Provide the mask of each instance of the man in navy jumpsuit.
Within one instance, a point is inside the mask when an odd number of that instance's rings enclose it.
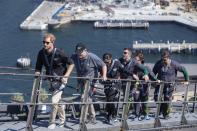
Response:
[[[147,82],[149,78],[148,76],[148,72],[146,68],[135,59],[130,56],[132,56],[132,52],[131,48],[124,48],[123,53],[123,54],[122,58],[119,59],[121,63],[123,66],[123,68],[120,74],[120,78],[123,79],[127,79],[132,81],[131,84],[130,88],[130,92],[128,100],[131,101],[132,101],[133,97],[133,91],[136,81],[135,83],[136,77],[135,73],[134,75],[134,70],[141,70],[143,71],[145,75],[143,77],[145,80]],[[126,81],[122,81],[122,86],[123,94],[125,97],[126,84],[127,82]],[[130,105],[129,103],[128,109],[128,113],[129,113]]]
[[[112,59],[112,54],[108,53],[105,53],[103,56],[103,60],[105,63],[107,67],[107,78],[118,79],[120,75],[120,73],[123,68],[123,67],[119,60],[115,59]],[[108,81],[104,82],[104,91],[106,96],[107,102],[113,102],[117,101],[116,96],[118,94],[119,90],[121,87],[121,82],[116,80],[106,80]],[[108,103],[110,104],[106,104],[106,109],[108,113],[107,118],[109,124],[113,119],[115,122],[116,118],[116,115],[117,111],[114,103]]]
[[[164,97],[164,101],[170,101],[172,97],[172,94],[174,90],[174,84],[176,79],[177,71],[181,72],[184,74],[185,80],[184,85],[188,85],[189,77],[188,78],[188,73],[185,67],[181,66],[178,62],[175,61],[170,59],[170,54],[168,51],[164,51],[161,56],[161,60],[160,60],[154,65],[153,70],[154,74],[156,75],[159,80],[166,82],[164,85],[163,93]],[[170,108],[170,103],[163,103],[161,104],[160,113],[162,113],[164,118],[167,119],[169,118]],[[154,96],[155,101],[157,101],[158,97],[159,87],[158,85],[155,89]]]
[[[120,75],[121,80],[122,79],[126,79],[133,80],[135,79],[134,75],[133,71],[134,73],[134,69],[141,70],[143,71],[145,75],[143,76],[145,79],[145,81],[148,81],[149,77],[148,76],[148,72],[146,68],[135,59],[132,59],[132,52],[131,48],[124,48],[123,53],[123,54],[122,58],[119,59],[122,65],[123,65],[123,69]],[[122,84],[123,92],[125,95],[126,82],[123,82]],[[134,83],[133,81],[132,83]]]

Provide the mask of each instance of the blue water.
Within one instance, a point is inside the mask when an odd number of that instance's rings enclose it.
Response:
[[[42,47],[42,36],[46,33],[53,33],[57,38],[56,42],[56,46],[63,49],[66,53],[70,55],[73,53],[76,43],[81,42],[85,43],[90,51],[95,53],[100,57],[106,52],[111,52],[115,58],[119,58],[122,53],[122,49],[126,47],[132,47],[132,42],[136,40],[144,42],[149,42],[152,40],[156,42],[165,41],[169,40],[173,42],[186,40],[186,42],[193,42],[197,43],[197,32],[188,28],[184,26],[171,23],[158,23],[150,24],[150,28],[147,30],[115,29],[105,30],[107,29],[94,29],[92,23],[76,23],[68,24],[63,26],[59,29],[55,30],[43,31],[24,31],[19,29],[19,26],[24,20],[41,2],[41,0],[0,0],[0,45],[1,49],[0,58],[0,66],[7,66],[16,67],[16,59],[22,56],[29,56],[32,61],[32,67],[34,67],[36,61],[37,53]],[[0,76],[0,92],[16,92],[31,93],[31,90],[33,81],[32,77],[26,77],[25,80],[18,80],[18,77],[8,77]],[[172,57],[178,61],[182,63],[197,63],[197,58],[193,55],[173,55]],[[159,55],[146,55],[146,62],[154,62],[159,59]],[[1,69],[0,72],[16,72],[13,70],[5,70]],[[8,96],[4,97],[0,97],[0,101],[7,100]],[[16,71],[19,73],[33,73],[26,71]],[[72,90],[69,90],[64,93],[69,95]],[[72,79],[70,83],[75,83]],[[29,98],[28,94],[26,97]]]

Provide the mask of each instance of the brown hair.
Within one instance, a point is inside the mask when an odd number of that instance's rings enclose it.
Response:
[[[165,57],[170,58],[170,52],[168,51],[163,51],[161,55],[161,57]]]
[[[106,59],[108,60],[112,58],[112,54],[109,53],[105,53],[103,56],[103,60],[107,60]]]
[[[50,40],[53,44],[54,43],[56,39],[54,35],[50,33],[49,34],[45,34],[44,36],[44,40],[46,38],[50,38]]]
[[[138,53],[136,56],[137,58],[138,56],[142,64],[144,64],[145,61],[144,56],[142,53]]]

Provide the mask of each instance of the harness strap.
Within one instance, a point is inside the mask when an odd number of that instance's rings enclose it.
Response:
[[[110,67],[107,72],[109,74],[113,68],[115,63],[116,59],[111,61],[113,62],[112,63]]]
[[[49,71],[50,75],[58,75],[54,72],[53,71],[53,67],[52,69],[53,65],[53,62],[56,51],[56,48],[54,48],[51,59],[50,64],[46,54],[44,49],[43,48],[43,52],[45,60],[46,63],[49,68]]]

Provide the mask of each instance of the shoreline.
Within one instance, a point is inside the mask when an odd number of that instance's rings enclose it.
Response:
[[[72,16],[66,17],[68,16],[62,16],[55,19],[54,20],[54,15],[58,13],[60,8],[67,8],[65,4],[57,2],[55,2],[43,1],[26,19],[25,21],[21,23],[20,28],[26,30],[46,30],[48,29],[48,25],[51,21],[55,21],[57,26],[58,27],[59,27],[64,24],[75,21],[86,22],[93,22],[103,20],[119,20],[123,21],[128,20],[141,20],[151,22],[175,22],[176,24],[180,24],[188,27],[194,30],[197,30],[197,16],[193,13],[184,13],[180,11],[178,11],[178,12],[173,9],[176,8],[172,6],[173,10],[169,9],[168,10],[158,9],[143,9],[121,8],[117,7],[115,8],[111,8],[109,9],[113,10],[114,14],[111,14],[105,10],[97,9],[93,11],[82,11],[79,13],[75,12],[76,14]],[[49,8],[50,11],[44,9]],[[66,10],[62,9],[65,11],[69,11],[71,10]]]

